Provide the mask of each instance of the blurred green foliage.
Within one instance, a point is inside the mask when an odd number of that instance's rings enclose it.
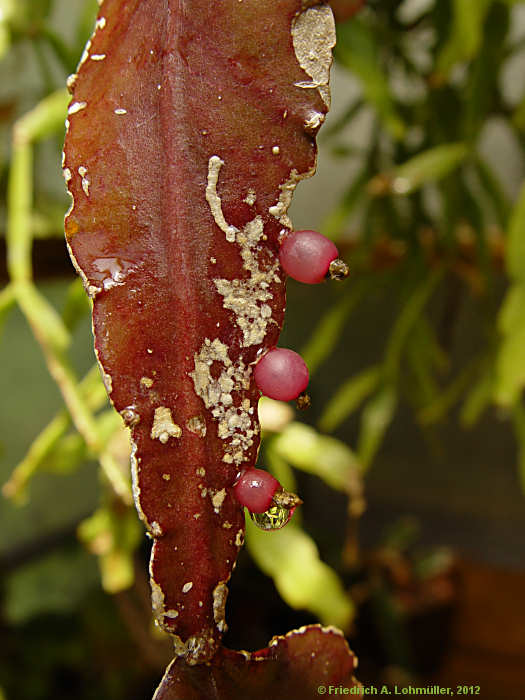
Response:
[[[498,126],[522,162],[525,154],[525,87],[516,85],[512,66],[525,57],[525,27],[516,20],[525,3],[500,0],[371,0],[358,16],[339,25],[335,57],[339,71],[348,71],[360,86],[341,115],[320,134],[326,148],[352,164],[351,174],[337,206],[326,217],[321,231],[335,240],[352,267],[351,278],[334,291],[333,300],[302,350],[313,376],[331,360],[356,309],[370,293],[381,293],[398,305],[394,319],[382,329],[383,345],[364,367],[339,367],[339,386],[322,408],[317,427],[306,425],[270,402],[265,408],[262,460],[287,488],[294,489],[297,470],[311,474],[348,498],[349,520],[358,519],[364,508],[363,479],[382,446],[399,408],[409,404],[424,430],[456,411],[462,427],[469,428],[494,405],[513,427],[518,445],[516,462],[525,491],[525,189],[505,175],[505,162],[486,146],[488,130]],[[60,152],[67,95],[63,87],[68,73],[72,72],[92,27],[97,7],[96,0],[77,0],[68,5],[74,21],[65,34],[56,19],[64,4],[51,0],[0,0],[0,67],[31,53],[38,75],[29,105],[23,92],[1,96],[0,134],[10,133],[9,147],[0,152],[1,228],[6,231],[8,283],[0,292],[0,329],[18,304],[38,342],[50,373],[61,392],[63,407],[41,431],[4,486],[3,495],[21,504],[27,501],[35,474],[46,472],[65,478],[90,460],[98,460],[101,475],[99,507],[88,517],[79,514],[78,538],[99,558],[103,588],[114,595],[134,582],[133,558],[142,536],[131,505],[127,448],[119,417],[109,408],[96,366],[82,378],[75,365],[74,334],[79,324],[89,316],[90,306],[78,280],[64,287],[60,303],[52,303],[33,280],[31,257],[33,239],[62,236],[62,217],[67,205],[65,195],[34,172],[45,157],[54,175],[60,172]],[[354,611],[340,574],[321,560],[318,549],[299,519],[279,533],[269,536],[248,525],[247,543],[254,560],[274,581],[281,595],[293,607],[311,610],[321,621],[349,627]],[[93,569],[80,551],[53,554],[36,564],[16,570],[8,579],[4,603],[6,619],[18,622],[39,614],[72,609],[93,586]],[[484,336],[460,367],[451,361],[457,310],[467,296],[479,307]],[[344,443],[331,434],[357,415],[358,433],[353,445]],[[369,130],[357,145],[349,136],[364,118]]]
[[[337,208],[327,216],[322,231],[337,241],[353,263],[354,277],[333,309],[329,309],[304,351],[313,358],[315,369],[330,356],[352,311],[351,295],[383,285],[388,295],[399,300],[398,314],[385,334],[383,361],[341,381],[341,387],[325,407],[319,423],[321,430],[333,431],[362,406],[357,450],[363,470],[371,463],[400,402],[410,402],[423,426],[440,421],[460,403],[462,425],[471,426],[492,403],[508,416],[519,413],[525,379],[525,299],[522,285],[525,266],[525,194],[518,193],[498,152],[486,148],[487,130],[496,126],[523,160],[525,142],[521,116],[525,95],[517,93],[512,65],[524,55],[523,25],[518,22],[523,3],[495,1],[402,2],[372,0],[356,18],[339,25],[335,59],[356,77],[361,87],[337,123],[323,137],[336,155],[353,158],[353,175]],[[466,296],[474,300],[484,317],[484,342],[451,377],[451,339],[454,333],[455,313]],[[361,140],[358,153],[348,137],[365,112],[372,127],[369,136]],[[444,315],[435,309],[448,289],[453,295]]]

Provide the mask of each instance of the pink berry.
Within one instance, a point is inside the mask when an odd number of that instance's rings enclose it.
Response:
[[[238,501],[250,511],[256,513],[263,513],[269,509],[275,492],[281,488],[279,482],[270,474],[263,470],[255,468],[248,468],[240,477],[234,486],[234,493]]]
[[[313,284],[322,282],[328,273],[331,262],[338,258],[338,250],[333,242],[318,232],[310,230],[292,232],[285,240],[281,247],[279,257],[281,265],[287,274],[295,280],[306,283]]]
[[[287,401],[297,398],[305,389],[308,385],[309,377],[307,366],[301,356],[292,350],[281,348],[274,348],[266,353],[256,364],[254,372],[254,378],[258,387],[264,395],[276,400]]]

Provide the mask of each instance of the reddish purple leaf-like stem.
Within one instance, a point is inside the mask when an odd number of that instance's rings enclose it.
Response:
[[[97,29],[70,84],[72,91],[63,169],[74,202],[66,220],[66,234],[74,261],[94,302],[93,321],[96,349],[110,398],[132,431],[134,493],[137,507],[154,541],[151,562],[151,579],[155,614],[162,627],[174,635],[176,652],[194,664],[212,657],[225,626],[226,585],[244,536],[244,515],[231,490],[239,470],[254,465],[259,444],[258,397],[251,370],[259,354],[276,344],[285,312],[284,276],[278,265],[279,241],[290,229],[286,211],[293,189],[301,178],[312,173],[315,162],[315,136],[327,110],[327,77],[334,37],[331,10],[313,0],[220,0],[103,0],[97,21]]]
[[[332,628],[323,629],[317,625],[294,630],[283,637],[275,637],[265,649],[251,653],[221,649],[210,664],[190,667],[179,660],[174,661],[169,667],[155,695],[154,700],[253,700],[305,700],[323,695],[333,695],[336,688],[339,695],[348,695],[352,688],[358,697],[357,689],[361,687],[353,675],[357,662],[341,633]]]

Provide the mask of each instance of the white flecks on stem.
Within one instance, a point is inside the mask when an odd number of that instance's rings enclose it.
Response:
[[[221,490],[217,491],[211,495],[211,499],[214,510],[216,514],[218,514],[226,497],[226,489],[222,488]]]
[[[237,234],[237,241],[240,246],[245,269],[249,271],[250,275],[249,279],[215,279],[214,283],[220,295],[224,297],[223,306],[234,312],[236,323],[243,332],[243,346],[247,347],[262,343],[266,334],[267,326],[271,318],[271,307],[266,303],[272,299],[273,295],[269,289],[272,282],[276,281],[277,263],[273,264],[268,271],[260,270],[254,250],[263,235],[263,222],[262,217],[258,216],[246,225],[244,229]]]
[[[113,111],[117,115],[123,115],[127,114],[127,110],[123,108],[117,108]]]
[[[159,537],[163,535],[163,531],[158,522],[157,521],[153,521],[150,525],[150,529],[151,533],[154,537]]]
[[[68,111],[68,115],[72,115],[77,113],[86,108],[87,106],[87,102],[74,102],[69,106]]]
[[[133,427],[139,424],[140,420],[140,415],[133,404],[123,409],[119,412],[124,421],[125,425],[128,427]]]
[[[102,370],[102,378],[104,386],[109,396],[111,394],[113,390],[112,383],[112,378],[109,374]],[[101,367],[102,369],[102,365],[100,365]]]
[[[139,477],[141,458],[137,456],[138,447],[135,442],[131,438],[131,466],[132,488],[133,497],[139,517],[149,530],[149,525],[148,520],[141,506],[141,499],[140,501],[141,490],[139,484]]]
[[[150,435],[151,439],[158,439],[162,444],[166,444],[170,437],[176,438],[180,438],[182,434],[182,430],[179,425],[174,423],[170,409],[166,407],[157,407],[155,410],[153,423]]]
[[[80,68],[86,61],[89,57],[89,51],[91,47],[92,43],[92,39],[90,39],[86,44],[79,63],[77,70],[81,69]]]
[[[164,613],[164,605],[165,597],[161,587],[157,584],[155,580],[151,576],[150,580],[151,592],[152,609],[155,616],[160,623],[162,617]]]
[[[234,226],[230,226],[226,221],[222,209],[221,200],[217,193],[217,183],[220,170],[224,163],[222,159],[215,155],[209,159],[208,168],[208,178],[206,190],[206,199],[210,207],[211,212],[217,225],[225,233],[227,241],[232,243],[235,242],[238,229]]]
[[[214,620],[220,633],[226,633],[227,627],[225,620],[225,610],[228,593],[227,583],[221,582],[213,589],[213,608]]]
[[[176,610],[167,610],[163,613],[164,615],[164,617],[171,619],[175,619],[179,616],[179,612]]]
[[[249,189],[247,194],[244,200],[244,202],[250,206],[254,205],[256,201],[256,193],[254,189]]]
[[[77,78],[78,77],[76,73],[69,75],[66,81],[66,86],[71,94],[75,86]]]
[[[311,132],[315,132],[321,125],[325,121],[325,116],[323,113],[314,111],[307,117],[304,123],[304,127],[306,131]]]
[[[208,166],[208,184],[206,190],[206,197],[217,225],[225,232],[228,241],[239,245],[244,268],[250,273],[249,279],[215,279],[214,283],[219,293],[224,298],[223,307],[234,312],[236,322],[243,333],[243,348],[262,343],[266,334],[268,324],[271,320],[271,307],[266,303],[274,297],[269,288],[273,282],[280,283],[277,271],[279,266],[277,260],[265,270],[260,268],[257,253],[257,247],[264,234],[264,224],[261,216],[257,216],[246,224],[242,230],[228,224],[222,211],[222,204],[216,189],[219,173],[224,161],[217,156],[211,156]]]
[[[88,296],[93,299],[98,293],[102,291],[101,287],[91,284],[84,271],[78,263],[68,240],[66,238],[66,246],[73,265],[82,282]],[[75,208],[75,201],[73,193],[68,189],[68,193],[72,199],[70,207],[66,215],[66,220]]]
[[[307,178],[315,172],[315,166],[312,171],[309,171],[304,174],[299,174],[296,169],[292,169],[289,176],[289,179],[280,185],[279,188],[281,192],[277,203],[269,208],[269,213],[280,221],[285,226],[292,228],[292,224],[287,214],[288,209],[291,203],[293,195],[298,183],[303,179]]]
[[[217,423],[217,434],[219,438],[225,441],[225,454],[229,454],[231,462],[239,465],[245,458],[243,453],[253,445],[256,432],[256,427],[252,425],[252,419],[249,413],[243,406],[235,407],[232,400],[231,392],[249,389],[250,383],[251,367],[246,367],[241,360],[235,366],[229,357],[227,346],[218,339],[212,341],[206,339],[200,351],[194,355],[194,371],[189,373],[193,381],[196,394],[201,398]],[[218,363],[221,367],[221,372],[217,379],[213,377],[210,370],[212,363]]]
[[[87,173],[87,168],[81,165],[78,169],[78,173],[80,176],[82,180],[81,179],[82,188],[85,194],[89,197],[89,190],[90,182],[88,178],[86,177]]]
[[[206,424],[204,420],[201,416],[195,416],[187,420],[186,425],[187,429],[192,433],[202,438],[206,437]]]
[[[308,8],[296,17],[292,25],[292,36],[294,52],[301,67],[313,81],[300,81],[295,85],[305,88],[316,88],[326,106],[330,106],[329,74],[332,61],[332,49],[335,45],[336,41],[335,24],[331,8],[327,5],[318,5]]]
[[[187,664],[191,666],[200,663],[209,658],[215,653],[216,645],[214,638],[214,631],[211,628],[202,630],[201,634],[189,637],[184,643],[179,636],[172,634],[175,656],[184,657]],[[167,631],[170,632],[169,628]]]
[[[299,81],[295,83],[294,84],[295,87],[299,87],[305,89],[317,89],[319,86],[319,84],[315,82],[311,81]]]

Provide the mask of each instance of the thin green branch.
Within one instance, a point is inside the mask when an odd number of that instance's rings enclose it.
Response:
[[[486,357],[483,355],[464,367],[449,385],[428,405],[420,411],[418,418],[422,425],[428,425],[443,420],[460,400],[474,380],[480,369],[486,362]]]
[[[16,297],[13,284],[7,284],[0,292],[0,319],[2,319],[4,314],[5,314],[15,305],[16,301]]]
[[[31,215],[33,200],[33,161],[32,144],[56,132],[63,122],[69,98],[66,90],[60,90],[45,98],[33,109],[16,122],[13,128],[11,169],[9,173],[7,198],[8,214],[6,237],[7,241],[7,261],[10,278],[16,282],[30,280],[32,276],[31,257],[32,236]]]
[[[13,135],[13,148],[11,168],[9,173],[7,198],[8,214],[6,234],[7,248],[7,264],[9,276],[14,282],[30,280],[32,276],[31,257],[31,239],[30,214],[33,197],[32,175],[33,165],[32,151],[30,145],[22,136],[16,126]]]
[[[425,307],[443,274],[443,270],[439,269],[433,272],[413,293],[394,324],[387,346],[384,365],[385,376],[394,383],[398,376],[402,352],[406,340],[411,330],[421,314]]]
[[[98,432],[95,419],[81,392],[78,381],[66,357],[66,351],[70,344],[70,334],[58,313],[32,283],[31,255],[32,241],[31,214],[33,203],[33,190],[32,186],[33,168],[32,144],[56,132],[61,127],[69,97],[64,89],[47,97],[15,124],[13,131],[13,143],[12,164],[8,185],[8,220],[7,224],[8,270],[16,299],[43,351],[49,372],[57,384],[77,430],[81,435],[90,451],[97,455],[108,479],[119,496],[129,503],[129,486],[110,453],[105,452],[105,444]]]
[[[314,329],[309,340],[302,350],[301,353],[309,369],[311,377],[333,351],[337,344],[344,329],[348,316],[358,304],[367,288],[367,285],[364,280],[357,280],[344,297],[325,314]]]
[[[56,87],[51,68],[46,52],[46,48],[45,44],[42,40],[42,36],[39,35],[33,39],[31,43],[32,48],[35,54],[37,64],[39,67],[44,87],[46,93],[52,92]]]
[[[9,479],[4,485],[2,491],[4,496],[12,499],[19,503],[24,501],[26,488],[30,480],[39,469],[44,461],[51,453],[57,444],[64,436],[71,426],[71,414],[64,409],[58,412],[55,416],[34,440],[23,460],[15,467]],[[100,377],[99,365],[94,365],[88,372],[80,383],[79,390],[89,409],[94,412],[98,411],[108,399]]]

